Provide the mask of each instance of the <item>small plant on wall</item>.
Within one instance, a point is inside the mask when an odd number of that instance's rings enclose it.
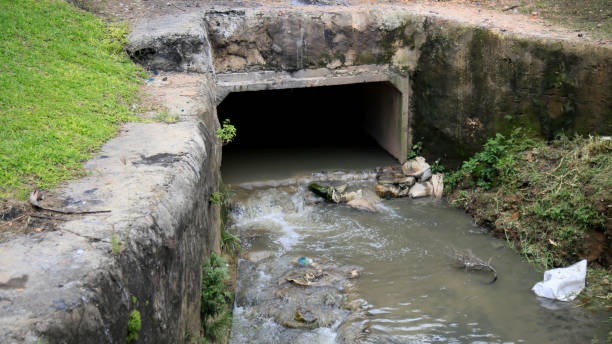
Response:
[[[203,333],[205,338],[214,342],[218,341],[226,335],[231,323],[231,308],[233,295],[229,290],[227,283],[229,276],[225,259],[221,256],[213,252],[208,259],[206,259],[202,267],[201,317]]]
[[[230,143],[235,137],[237,132],[237,130],[234,125],[232,125],[229,119],[225,119],[221,127],[217,129],[216,134],[217,138],[220,140],[223,145]]]
[[[126,337],[126,343],[133,343],[138,341],[139,335],[140,330],[142,325],[140,312],[138,310],[134,310],[129,314],[128,325],[128,333]]]

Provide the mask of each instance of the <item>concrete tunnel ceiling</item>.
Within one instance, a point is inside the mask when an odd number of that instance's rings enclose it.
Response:
[[[409,143],[409,84],[407,78],[399,77],[380,66],[361,66],[357,68],[332,72],[317,70],[304,70],[292,73],[281,72],[230,73],[217,75],[217,108],[220,121],[229,118],[239,131],[236,141],[225,148],[230,152],[241,148],[254,147],[280,148],[303,147],[379,146],[399,161],[404,161]]]

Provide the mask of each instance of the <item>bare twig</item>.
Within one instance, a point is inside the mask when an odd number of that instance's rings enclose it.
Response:
[[[39,214],[30,214],[30,218],[31,217],[42,219],[51,220],[66,221],[70,221],[70,219],[57,217],[41,215]]]
[[[0,224],[0,227],[9,226],[13,224],[14,222],[19,220],[27,216],[29,214],[25,214],[14,218],[4,223]]]
[[[490,284],[494,283],[498,277],[496,271],[490,263],[490,259],[488,263],[473,254],[470,250],[464,251],[460,251],[453,249],[453,252],[448,254],[448,255],[454,262],[457,267],[461,268],[465,268],[466,271],[489,271],[493,273],[493,277],[491,281],[487,282]]]
[[[506,12],[514,9],[519,7],[519,5],[513,5],[511,6],[510,6],[506,8],[502,9],[502,11]]]
[[[180,7],[173,3],[170,3],[172,6],[184,12],[186,11],[186,10]]]

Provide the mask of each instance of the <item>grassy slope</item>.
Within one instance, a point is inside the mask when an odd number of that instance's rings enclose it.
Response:
[[[0,131],[0,198],[15,197],[24,199],[31,187],[50,188],[62,181],[82,173],[81,163],[86,159],[107,140],[116,134],[118,124],[129,119],[131,105],[135,98],[139,78],[141,74],[140,69],[129,60],[122,51],[121,40],[125,35],[125,29],[111,28],[99,19],[62,1],[42,0],[0,0]]]
[[[527,259],[537,265],[547,268],[569,265],[583,258],[589,258],[590,267],[599,269],[589,271],[591,288],[584,293],[585,302],[596,301],[606,307],[612,306],[610,266],[612,258],[609,248],[612,235],[610,227],[612,196],[612,141],[594,137],[568,139],[563,137],[548,144],[538,139],[531,139],[520,134],[507,138],[499,136],[488,141],[482,152],[465,162],[461,168],[446,178],[446,190],[452,204],[466,209],[479,224],[489,227],[498,235],[505,238]]]

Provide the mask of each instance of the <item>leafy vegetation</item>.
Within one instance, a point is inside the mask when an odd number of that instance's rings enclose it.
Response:
[[[229,216],[231,195],[230,189],[229,191],[223,183],[220,183],[220,191],[214,192],[210,195],[210,202],[221,206],[221,240],[220,244],[223,252],[231,256],[235,255],[239,250],[241,246],[240,235],[232,233],[228,226],[226,224]]]
[[[142,325],[140,312],[137,310],[132,310],[129,316],[128,321],[128,333],[126,337],[126,343],[132,343],[138,340],[140,330]]]
[[[413,159],[421,154],[422,147],[422,143],[423,142],[419,141],[418,142],[412,145],[411,149],[408,153],[407,156],[407,160]]]
[[[495,137],[488,140],[485,144],[482,151],[476,154],[471,158],[463,163],[460,169],[454,173],[449,175],[445,180],[447,190],[453,189],[460,183],[465,187],[479,187],[487,190],[496,184],[503,182],[508,178],[512,178],[516,162],[515,157],[516,153],[531,146],[534,142],[518,129],[514,131],[510,137],[508,138],[498,133]]]
[[[227,144],[231,142],[235,137],[237,132],[237,130],[234,125],[231,124],[230,119],[226,118],[223,122],[223,123],[221,127],[217,129],[216,134],[219,139],[222,143],[223,144]]]
[[[61,181],[83,174],[81,162],[85,160],[107,140],[115,135],[119,124],[130,119],[130,108],[136,97],[142,70],[128,59],[123,50],[127,30],[126,26],[111,26],[63,1],[40,0],[2,1],[0,5],[0,91],[0,198],[14,197],[25,199],[32,187],[51,188]]]
[[[216,191],[217,192],[213,192],[210,196],[210,199],[209,199],[212,204],[219,205],[223,202],[223,193]]]
[[[445,166],[441,164],[441,159],[437,159],[430,165],[431,171],[433,174],[438,173],[444,173],[446,170]]]
[[[204,338],[214,342],[218,341],[228,334],[229,328],[231,324],[231,310],[233,299],[233,295],[229,290],[229,286],[228,282],[229,276],[225,259],[221,256],[213,252],[205,261],[202,268],[201,318]]]
[[[445,178],[445,188],[452,204],[465,208],[479,224],[489,227],[498,235],[504,237],[528,260],[545,268],[565,266],[587,257],[592,267],[604,270],[590,270],[606,276],[603,280],[610,280],[609,268],[612,258],[609,251],[610,243],[609,221],[611,210],[608,205],[612,203],[612,140],[595,137],[576,137],[572,139],[562,136],[549,143],[525,135],[517,130],[508,139],[499,134],[486,142],[483,150],[464,163],[461,168]],[[610,306],[610,283],[599,289],[607,291],[602,295],[594,296],[589,300],[602,300]]]
[[[233,233],[227,228],[223,227],[221,233],[221,249],[225,252],[229,254],[234,254],[240,250],[241,245],[241,241],[239,235]]]

